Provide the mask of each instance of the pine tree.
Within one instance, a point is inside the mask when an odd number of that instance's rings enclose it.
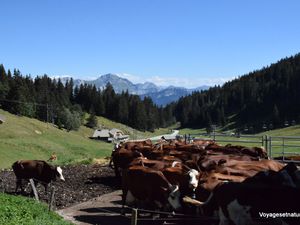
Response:
[[[4,66],[1,63],[0,66],[0,105],[2,101],[5,100],[7,95],[9,91],[9,88],[8,77],[5,70]]]

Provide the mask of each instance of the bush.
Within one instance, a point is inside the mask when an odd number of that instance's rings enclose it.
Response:
[[[90,128],[94,128],[98,126],[98,121],[96,115],[93,113],[92,113],[87,120],[86,126]]]
[[[58,114],[57,122],[56,122],[58,125],[63,127],[69,131],[72,130],[76,130],[80,127],[81,123],[81,116],[80,112],[76,111],[72,111],[69,109],[65,107],[63,107]]]

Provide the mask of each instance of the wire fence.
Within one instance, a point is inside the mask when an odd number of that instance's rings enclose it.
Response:
[[[43,184],[44,185],[48,185],[48,184],[39,180],[32,178],[28,180],[29,181],[32,191],[34,197],[36,201],[40,202],[38,191],[36,188],[36,184],[39,183]],[[51,211],[55,209],[54,205],[55,201],[55,187],[51,182],[50,184],[50,193],[48,201],[48,210]]]
[[[272,159],[280,160],[284,162],[291,162],[300,163],[300,136],[279,136],[257,135],[242,135],[236,134],[232,135],[224,134],[215,133],[208,135],[201,135],[197,136],[193,135],[184,135],[189,140],[211,140],[223,145],[232,144],[243,145],[247,147],[264,147],[267,152],[269,157]]]
[[[191,214],[187,214],[171,212],[152,210],[147,209],[135,208],[128,206],[125,207],[129,213],[129,216],[124,215],[120,215],[130,220],[130,224],[132,225],[136,225],[141,223],[154,224],[190,224],[188,225],[197,224],[207,224],[205,225],[216,224],[219,220],[219,218],[214,216],[209,217],[209,216],[200,215],[199,213]],[[108,212],[112,214],[116,212],[104,210]]]

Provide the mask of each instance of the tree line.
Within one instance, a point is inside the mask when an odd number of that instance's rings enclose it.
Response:
[[[174,111],[177,121],[180,121],[183,127],[208,127],[213,124],[230,128],[235,128],[244,132],[252,133],[263,130],[277,128],[293,124],[300,123],[300,54],[283,59],[274,64],[256,71],[251,72],[226,83],[222,86],[215,86],[206,91],[196,92],[189,96],[180,98],[174,107]]]
[[[137,129],[153,131],[155,128],[168,126],[178,121],[182,127],[191,127],[198,128],[209,127],[214,124],[231,129],[235,128],[244,132],[253,133],[263,130],[277,128],[293,124],[300,123],[300,54],[283,59],[269,66],[237,78],[226,83],[222,86],[215,86],[206,91],[196,92],[164,107],[157,107],[149,97],[142,99],[138,96],[124,92],[120,94],[115,93],[111,84],[107,84],[106,88],[99,90],[94,85],[84,84],[74,87],[72,78],[64,84],[59,80],[51,79],[47,75],[39,76],[33,79],[29,76],[22,76],[19,70],[7,71],[0,64],[0,103],[2,108],[13,113],[36,118],[45,121],[50,121],[61,127],[69,129],[77,129],[83,122],[83,112],[88,112],[92,115],[103,116],[110,119],[130,126]],[[88,123],[93,125],[93,120]]]
[[[127,92],[119,94],[115,93],[111,84],[108,83],[106,87],[102,90],[98,89],[93,85],[84,84],[74,87],[72,78],[65,83],[60,80],[52,79],[46,75],[38,76],[33,79],[29,75],[23,76],[19,70],[14,69],[13,73],[9,70],[6,71],[2,63],[0,66],[0,107],[10,112],[15,114],[39,119],[43,121],[52,122],[58,126],[63,127],[69,130],[76,129],[83,123],[84,111],[93,115],[102,116],[143,131],[147,130],[152,131],[156,128],[168,126],[176,121],[170,106],[164,108],[156,106],[150,98],[146,97],[143,99],[136,95],[132,95]]]

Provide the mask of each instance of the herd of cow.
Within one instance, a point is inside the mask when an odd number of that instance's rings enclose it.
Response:
[[[218,220],[220,225],[277,224],[300,225],[300,172],[294,164],[285,165],[275,160],[269,160],[265,148],[226,145],[222,146],[210,141],[195,141],[191,143],[187,143],[175,140],[169,141],[163,139],[155,144],[148,140],[122,143],[116,146],[112,153],[110,165],[114,170],[117,177],[122,180],[122,204],[151,209],[165,211],[178,212],[188,214],[193,213]],[[57,179],[64,180],[61,168],[53,166],[44,161],[38,160],[21,160],[14,163],[12,167],[17,179],[16,192],[20,187],[23,191],[22,180],[31,178],[44,184],[46,188],[51,181]]]
[[[149,140],[127,142],[116,146],[112,154],[110,165],[115,171],[116,176],[122,179],[122,205],[131,205],[158,210],[188,213],[194,212],[211,218],[217,218],[220,225],[231,224],[239,225],[254,224],[279,224],[300,225],[300,172],[294,164],[285,165],[275,160],[269,160],[265,148],[236,146],[229,145],[221,146],[211,141],[195,141],[191,144],[174,140],[170,141],[162,140],[156,145]]]

